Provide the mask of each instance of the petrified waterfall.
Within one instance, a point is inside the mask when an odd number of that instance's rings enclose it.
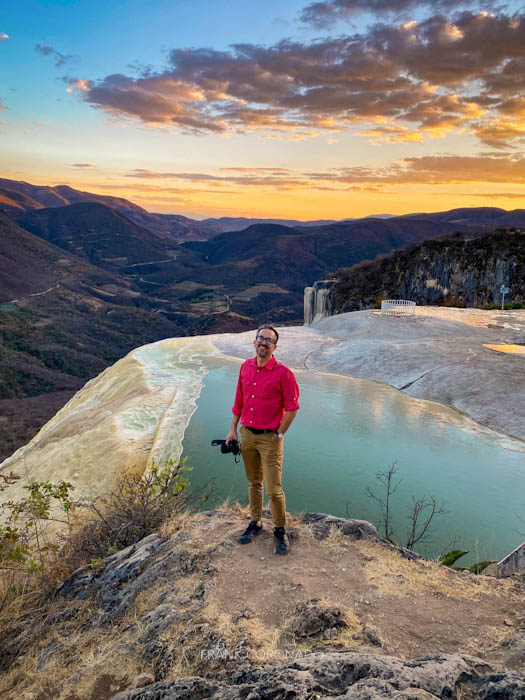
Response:
[[[321,281],[316,281],[312,287],[306,287],[304,291],[304,324],[308,325],[320,319],[334,314],[335,308],[335,280],[323,280]]]

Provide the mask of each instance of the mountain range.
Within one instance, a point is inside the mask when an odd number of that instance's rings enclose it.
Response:
[[[276,324],[303,323],[303,288],[339,269],[430,240],[460,232],[468,237],[500,227],[518,226],[524,223],[524,210],[508,211],[492,208],[458,209],[445,212],[304,222],[292,220],[225,218],[198,221],[179,215],[153,214],[125,199],[82,192],[65,185],[49,187],[0,178],[0,274],[0,414],[8,419],[0,422],[0,456],[22,443],[84,382],[136,346],[165,337],[246,330],[268,320]]]
[[[189,240],[205,240],[225,231],[241,230],[254,223],[279,223],[289,226],[303,225],[310,226],[332,223],[332,220],[322,220],[310,222],[303,222],[295,220],[251,219],[240,217],[230,217],[210,218],[200,221],[176,214],[151,213],[126,199],[76,190],[66,185],[50,186],[40,186],[21,181],[0,178],[0,211],[13,219],[24,217],[27,212],[44,208],[52,208],[87,202],[96,202],[109,206],[125,215],[128,219],[162,237],[167,237],[178,242]]]

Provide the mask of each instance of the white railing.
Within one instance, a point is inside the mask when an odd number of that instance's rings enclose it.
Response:
[[[381,303],[381,312],[387,315],[402,316],[415,315],[416,302],[405,300],[383,300]]]

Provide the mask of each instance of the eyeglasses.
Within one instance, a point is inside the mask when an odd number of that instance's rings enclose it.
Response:
[[[276,345],[277,341],[271,338],[260,335],[256,335],[256,341],[260,343],[262,343]]]

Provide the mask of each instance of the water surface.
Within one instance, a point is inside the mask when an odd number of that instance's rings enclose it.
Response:
[[[396,462],[400,484],[392,499],[394,537],[405,545],[411,499],[430,492],[445,508],[448,514],[435,517],[431,541],[415,548],[426,555],[435,556],[454,548],[470,549],[471,555],[458,562],[467,564],[488,559],[499,560],[520,543],[518,512],[522,517],[525,509],[525,443],[486,429],[454,410],[438,404],[409,397],[384,384],[363,380],[305,372],[296,372],[301,392],[301,409],[285,439],[283,482],[289,512],[317,511],[369,520],[378,526],[381,522],[379,507],[365,492],[368,486],[379,495],[384,495],[375,474]],[[209,445],[212,438],[224,438],[231,424],[231,411],[240,362],[226,357],[210,357],[205,359],[208,369],[197,406],[184,435],[183,452],[195,469],[190,477],[193,484],[201,485],[211,478],[216,478],[215,504],[227,498],[246,503],[247,487],[242,461],[236,465],[232,457]]]

